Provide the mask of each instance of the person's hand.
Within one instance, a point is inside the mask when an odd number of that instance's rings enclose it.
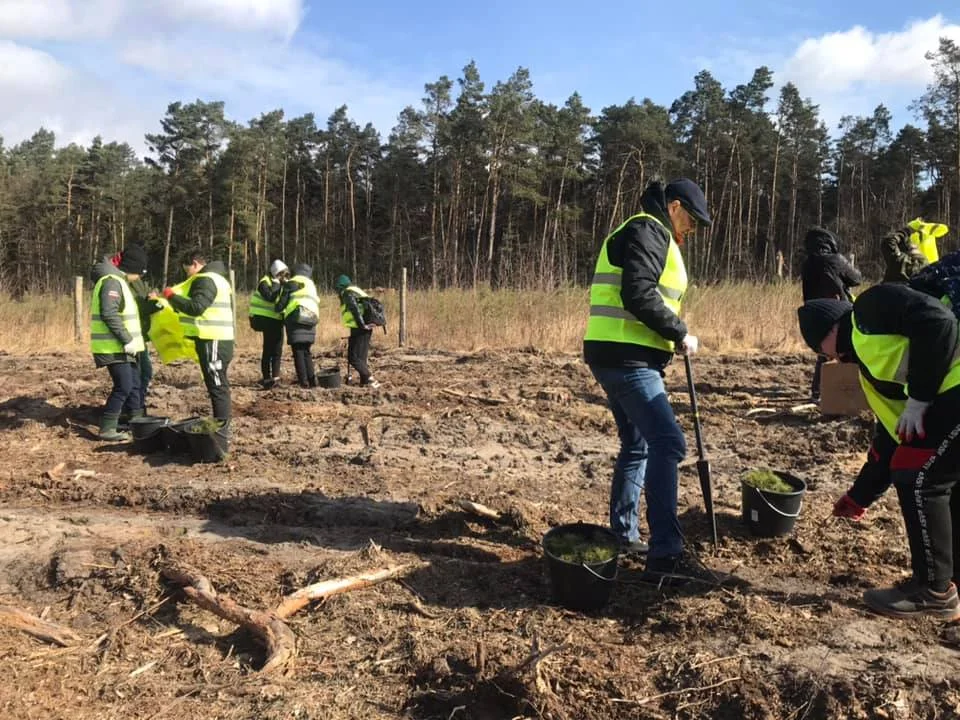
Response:
[[[374,326],[370,324],[364,324],[363,327],[364,330],[373,330]]]
[[[136,355],[137,351],[134,339],[123,345],[123,350],[125,354],[130,355]]]
[[[160,297],[157,291],[151,291],[146,297],[150,300],[156,300]]]
[[[698,337],[688,334],[681,340],[681,353],[690,355],[695,354],[698,350],[699,344]]]
[[[905,408],[898,420],[896,428],[897,434],[902,442],[909,442],[913,441],[915,437],[921,439],[925,438],[925,432],[923,424],[923,417],[926,410],[930,405],[930,402],[919,401],[913,398],[908,397]]]
[[[170,298],[176,294],[174,290],[169,287],[165,287],[162,293],[164,297],[165,298],[169,300]]]
[[[859,521],[866,515],[866,509],[861,506],[852,499],[848,494],[844,494],[835,504],[833,510],[833,517],[847,518],[855,521]]]

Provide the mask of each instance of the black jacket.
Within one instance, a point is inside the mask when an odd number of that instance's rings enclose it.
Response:
[[[807,232],[805,240],[806,257],[802,269],[803,300],[830,298],[851,300],[849,288],[858,285],[862,282],[862,276],[845,257],[839,254],[837,238],[834,234],[822,228],[813,228]]]
[[[217,289],[213,280],[205,277],[197,278],[191,285],[188,298],[180,295],[173,295],[169,300],[170,304],[177,312],[194,317],[202,315],[216,299]],[[214,272],[228,279],[228,273],[224,264],[219,261],[213,261],[204,266],[199,272],[204,273]]]
[[[899,283],[884,283],[869,288],[856,298],[853,314],[859,331],[871,335],[897,335],[906,337],[910,340],[907,379],[911,397],[919,401],[932,402],[952,363],[958,342],[958,325],[956,316],[935,298]],[[851,334],[852,326],[838,336],[838,352],[842,355],[850,354],[858,363],[865,376],[870,379],[869,372],[853,351]],[[901,391],[872,380],[872,384],[886,397],[903,396]]]
[[[90,278],[94,285],[105,276],[109,276],[102,284],[99,291],[100,309],[101,318],[113,335],[124,345],[133,339],[123,323],[122,315],[126,308],[121,284],[127,281],[125,274],[108,261],[101,261],[92,268]],[[133,362],[135,358],[122,353],[94,354],[94,360],[97,367],[103,367],[111,364],[125,362]]]
[[[297,322],[296,311],[285,319],[284,323],[288,342],[291,346],[295,344],[313,344],[316,339],[316,325],[307,326]],[[304,287],[303,283],[290,279],[284,283],[278,296],[276,306],[277,310],[282,312],[287,305],[292,294]],[[312,266],[304,264],[294,265],[293,276],[304,276],[312,279]]]
[[[687,333],[687,326],[664,302],[658,290],[659,279],[665,267],[670,238],[667,228],[671,227],[663,186],[659,183],[651,183],[640,199],[641,210],[661,220],[663,226],[647,217],[632,221],[609,238],[606,246],[609,263],[622,268],[621,295],[624,308],[635,317],[667,340],[680,342]],[[600,367],[651,367],[662,370],[672,359],[671,353],[657,349],[632,344],[604,341],[584,340],[584,359],[588,364]]]
[[[356,322],[358,327],[351,328],[351,334],[367,332],[372,333],[372,330],[365,329],[365,323],[359,297],[355,292],[345,288],[339,295],[341,306],[346,308],[353,316]]]
[[[213,280],[205,277],[197,278],[191,285],[188,297],[184,297],[176,294],[169,299],[171,306],[177,312],[194,317],[202,315],[216,299],[217,289]],[[204,266],[199,272],[204,273],[214,272],[228,279],[228,272],[223,262],[213,261]],[[229,343],[232,347],[233,341],[217,341],[221,344]],[[211,342],[197,339],[197,343]]]

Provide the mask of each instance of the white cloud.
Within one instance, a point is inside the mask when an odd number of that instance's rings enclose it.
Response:
[[[175,21],[194,21],[205,22],[236,30],[267,30],[288,37],[294,33],[300,24],[304,11],[302,0],[155,0],[153,7],[154,11]]]
[[[75,141],[85,144],[98,133],[106,140],[128,141],[139,154],[145,152],[144,133],[156,132],[168,104],[174,101],[223,100],[228,117],[242,123],[279,107],[290,117],[312,111],[320,125],[337,106],[347,104],[351,117],[361,125],[371,121],[385,137],[404,104],[418,103],[426,77],[395,74],[394,70],[368,72],[340,59],[323,38],[308,36],[299,27],[306,10],[306,0],[0,0],[0,92],[5,110],[0,115],[0,134],[8,146],[28,138],[42,125],[57,133],[59,144]],[[94,18],[93,8],[104,11]]]
[[[0,37],[21,38],[62,39],[80,37],[106,37],[115,29],[125,10],[126,0],[0,0]]]
[[[876,34],[859,25],[843,32],[836,32],[805,40],[783,66],[781,73],[784,79],[794,81],[803,92],[814,94],[827,93],[833,94],[861,88],[922,90],[933,76],[930,64],[925,58],[925,53],[936,50],[940,36],[946,36],[960,41],[960,25],[946,23],[940,14],[929,19],[913,22],[902,31]]]

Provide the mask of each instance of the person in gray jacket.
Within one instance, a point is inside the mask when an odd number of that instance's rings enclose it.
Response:
[[[128,441],[131,437],[129,433],[118,431],[117,426],[121,412],[132,418],[144,415],[137,357],[145,348],[137,302],[129,283],[140,278],[139,273],[130,271],[124,263],[118,268],[107,260],[94,266],[90,277],[94,284],[91,306],[91,347],[96,367],[107,367],[114,386],[105,404],[99,430],[99,438],[108,441]]]

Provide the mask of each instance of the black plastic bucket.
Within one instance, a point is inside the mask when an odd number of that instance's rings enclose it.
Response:
[[[131,418],[130,423],[130,429],[132,434],[134,449],[144,453],[152,453],[165,450],[166,446],[166,437],[163,429],[169,425],[169,418],[158,416],[143,416]]]
[[[167,453],[175,455],[187,455],[191,453],[191,447],[189,439],[183,429],[201,419],[198,415],[168,425],[163,428],[161,432],[164,437]]]
[[[553,600],[572,610],[589,611],[602,609],[609,600],[617,573],[619,543],[615,534],[607,528],[597,525],[578,522],[554,527],[543,536],[542,543],[547,565]],[[590,543],[610,546],[614,553],[610,559],[598,562],[585,562],[577,563],[562,559],[551,551],[554,542],[563,536],[571,534]]]
[[[317,382],[318,387],[327,388],[337,388],[341,386],[341,376],[339,367],[330,367],[318,370],[316,374]]]
[[[197,426],[201,423],[209,423],[211,419],[201,418],[183,427],[182,431],[188,440],[192,457],[195,462],[206,463],[214,463],[222,461],[227,455],[229,447],[229,423],[222,423],[218,421],[219,427],[215,430],[197,431]]]
[[[760,489],[747,484],[745,480],[741,480],[742,495],[742,517],[753,535],[761,537],[772,537],[786,535],[791,533],[800,514],[803,498],[806,491],[805,481],[791,474],[780,471],[772,472],[794,488],[793,492],[786,493]]]

